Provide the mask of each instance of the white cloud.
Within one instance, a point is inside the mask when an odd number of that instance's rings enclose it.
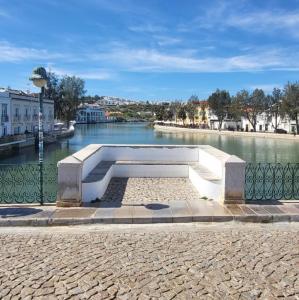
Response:
[[[261,12],[245,14],[233,15],[228,17],[225,21],[226,25],[244,29],[250,31],[265,32],[272,32],[278,29],[287,30],[287,33],[290,33],[298,38],[299,36],[298,30],[299,26],[299,12],[285,12],[279,11],[273,12],[267,11],[265,12]]]
[[[178,31],[184,32],[195,31],[200,29],[207,30],[213,30],[222,31],[230,28],[234,28],[252,32],[267,34],[277,34],[278,30],[287,35],[297,38],[299,38],[299,10],[287,10],[277,9],[265,10],[258,8],[258,9],[252,6],[249,1],[234,0],[230,1],[224,1],[214,0],[216,1],[211,1],[210,6],[205,6],[203,10],[198,12],[198,16],[186,22],[179,23],[177,27]]]
[[[63,57],[63,55],[56,53],[49,53],[47,50],[43,49],[39,49],[23,47],[18,47],[11,44],[5,41],[0,41],[0,62],[14,62],[26,60],[47,60],[52,59],[59,58]]]
[[[157,43],[161,46],[168,46],[175,45],[181,43],[182,40],[181,39],[167,36],[157,36],[157,35],[153,37],[157,39]]]
[[[59,68],[57,68],[49,64],[47,70],[55,73],[59,76],[63,76],[67,75],[72,76],[76,76],[84,79],[97,80],[107,80],[111,79],[115,77],[115,75],[110,72],[106,70],[99,69],[95,70],[77,71]]]
[[[252,71],[288,69],[299,70],[299,64],[298,55],[292,57],[287,51],[267,50],[246,55],[239,55],[227,57],[214,56],[200,57],[190,54],[187,51],[174,54],[164,53],[154,49],[135,49],[121,47],[123,48],[115,48],[108,52],[97,54],[92,58],[98,60],[109,61],[112,65],[120,67],[127,71],[160,72],[221,72]]]
[[[134,32],[138,32],[142,33],[146,32],[153,33],[158,32],[162,32],[166,30],[165,28],[161,26],[148,23],[146,24],[131,26],[129,27],[129,31],[130,30]]]

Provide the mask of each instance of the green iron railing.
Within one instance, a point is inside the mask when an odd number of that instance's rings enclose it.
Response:
[[[285,164],[275,163],[246,163],[245,180],[245,199],[250,201],[251,200],[279,200],[283,199],[288,200],[299,200],[299,163],[289,163]]]
[[[43,165],[42,173],[38,163],[31,163],[29,164],[0,164],[0,204],[27,203],[50,203],[56,201],[57,187],[57,164],[45,163]]]
[[[33,163],[29,164],[0,164],[0,204],[27,203],[41,203],[41,198],[46,203],[56,202],[57,186],[57,168],[56,164],[47,163],[43,163],[42,188],[40,183],[41,175],[40,168],[38,163]],[[291,200],[299,200],[299,163],[290,163],[286,164],[272,163],[247,163],[245,174],[245,198],[247,201],[256,200],[278,200],[282,199]]]

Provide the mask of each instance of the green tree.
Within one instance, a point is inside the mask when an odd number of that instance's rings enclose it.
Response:
[[[289,119],[295,120],[296,124],[296,130],[298,135],[299,133],[299,82],[295,82],[297,83],[289,83],[285,86],[284,91],[284,95],[282,104],[282,108],[285,113],[291,118]]]
[[[215,116],[216,114],[219,124],[219,131],[221,130],[223,121],[227,115],[228,114],[228,110],[231,103],[231,99],[230,95],[228,91],[222,90],[217,89],[213,94],[209,96],[208,101],[209,106],[212,111]]]
[[[258,115],[264,112],[265,111],[266,103],[266,98],[263,90],[261,89],[255,89],[250,95],[248,91],[244,90],[243,90],[237,93],[236,97],[239,102],[242,115],[248,119],[253,128],[253,131],[256,132],[257,119]]]
[[[178,112],[178,118],[182,120],[183,121],[183,125],[185,124],[186,116],[187,118],[185,107],[183,106],[181,106]]]
[[[195,119],[195,117],[197,113],[197,107],[195,103],[194,104],[194,100],[191,100],[192,96],[188,101],[186,106],[185,109],[187,113],[188,117],[192,122],[193,126],[194,125]]]
[[[45,97],[54,101],[54,115],[56,119],[61,113],[59,110],[60,110],[59,101],[59,80],[58,76],[54,73],[53,72],[49,72],[47,73],[48,77],[47,87],[45,90]]]
[[[268,114],[268,118],[275,130],[276,131],[278,127],[278,118],[279,116],[283,116],[282,105],[281,106],[283,95],[283,91],[278,88],[274,88],[271,95],[268,95],[266,98],[266,105]],[[274,120],[274,125],[273,122],[273,118]]]
[[[59,99],[57,104],[59,113],[58,118],[66,121],[68,126],[71,120],[75,118],[76,111],[80,102],[80,100],[85,93],[84,87],[86,83],[81,78],[73,76],[64,76],[61,80],[59,86]]]
[[[175,122],[176,124],[177,122],[178,114],[182,105],[183,104],[179,101],[177,100],[175,101],[170,104],[170,108],[172,111],[174,116]]]
[[[229,107],[229,114],[230,118],[236,122],[239,122],[242,116],[242,104],[237,96],[232,96],[231,99],[231,103]]]
[[[166,120],[171,121],[172,121],[172,120],[174,116],[173,111],[170,109],[169,108],[166,112],[165,116]]]
[[[157,104],[159,105],[156,105],[155,110],[156,120],[161,121],[165,120],[166,110],[165,111],[165,106],[161,104]]]

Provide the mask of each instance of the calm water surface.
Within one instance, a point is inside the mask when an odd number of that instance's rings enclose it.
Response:
[[[158,132],[143,123],[137,123],[133,124],[125,123],[119,123],[117,124],[101,124],[77,125],[74,137],[46,147],[45,152],[45,161],[56,163],[59,160],[79,150],[85,146],[92,143],[107,144],[208,144],[218,148],[228,153],[236,155],[249,162],[279,162],[283,163],[290,162],[299,162],[299,142],[276,139],[271,139],[244,137],[220,136],[216,135],[184,133],[166,133]],[[38,161],[38,154],[34,149],[30,148],[21,151],[8,158],[0,158],[1,163],[17,163]]]

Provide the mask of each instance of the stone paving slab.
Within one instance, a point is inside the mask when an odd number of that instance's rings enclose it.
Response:
[[[223,206],[214,201],[202,200],[190,201],[179,201],[175,200],[170,202],[125,205],[113,207],[103,207],[59,208],[43,206],[34,208],[26,207],[0,207],[0,226],[47,226],[103,223],[110,224],[123,224],[170,223],[201,222],[225,222],[229,221],[270,223],[268,222],[299,222],[299,210],[296,204],[282,203],[279,205],[262,205],[258,206],[257,204],[231,205]]]
[[[75,218],[73,219],[80,218],[89,218],[94,214],[96,210],[95,208],[91,208],[79,209],[67,208],[69,209],[58,209],[53,213],[52,217],[53,219],[60,218]]]
[[[88,299],[92,300],[103,299],[150,299],[154,300],[167,299],[197,299],[201,300],[214,299],[221,300],[232,299],[282,299],[297,300],[299,295],[299,270],[298,266],[299,248],[299,224],[238,224],[230,223],[206,224],[190,224],[108,225],[73,226],[50,228],[0,228],[0,263],[1,267],[0,280],[0,299]]]

